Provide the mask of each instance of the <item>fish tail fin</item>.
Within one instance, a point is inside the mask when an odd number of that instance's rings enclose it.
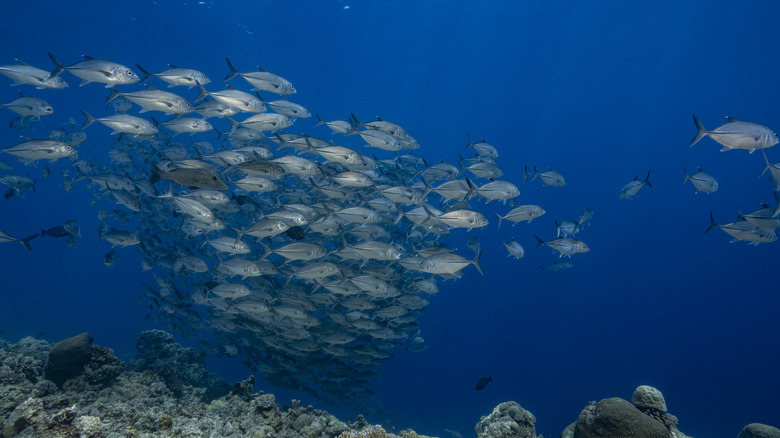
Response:
[[[230,73],[222,80],[224,81],[228,81],[238,75],[239,75],[239,73],[227,56],[225,59],[227,63],[230,70]]]
[[[651,170],[649,170],[646,176],[646,177],[643,182],[649,187],[651,188],[653,187],[649,179],[650,174]]]
[[[471,138],[470,139],[470,134],[467,133],[468,145],[464,148],[467,149],[472,146],[474,146],[474,144]]]
[[[469,178],[465,178],[467,184],[469,188],[468,192],[467,193],[464,198],[466,200],[471,198],[473,194],[477,189],[477,188]]]
[[[28,251],[32,251],[32,249],[29,243],[29,241],[37,237],[39,237],[39,234],[34,234],[32,235],[27,237],[19,240],[19,241]]]
[[[52,71],[49,76],[50,79],[55,77],[61,73],[64,69],[65,68],[61,62],[50,52],[47,52],[48,55],[51,61],[54,63],[55,67]]]
[[[690,181],[690,175],[688,171],[687,172],[687,168],[684,164],[684,168],[685,178],[683,182],[683,186],[689,179]]]
[[[318,122],[316,123],[315,123],[314,127],[320,126],[324,124],[325,124],[324,120],[320,117],[318,113],[315,113],[315,115],[317,118]]]
[[[480,248],[477,252],[474,259],[471,262],[482,276],[484,273],[479,263],[479,260],[482,254],[482,248]]]
[[[355,113],[350,113],[351,118],[354,123],[355,128],[356,127],[364,125],[360,122],[359,121],[354,114]]]
[[[498,219],[498,229],[500,229],[501,223],[504,218],[497,213],[495,213],[495,214]]]
[[[532,182],[534,180],[540,175],[536,166],[534,164],[533,167],[534,173],[532,178],[531,179]]]
[[[139,82],[140,83],[142,83],[149,79],[149,78],[153,76],[153,74],[145,69],[141,66],[139,64],[135,64],[137,68],[141,71],[143,75]]]
[[[761,151],[765,159],[766,164],[764,169],[760,175],[759,174],[759,178],[763,176],[766,171],[770,169],[771,164],[769,161],[764,149],[762,147]]]
[[[706,130],[698,119],[695,115],[693,115],[693,119],[698,131],[697,134],[690,144],[689,147],[693,146],[708,134],[707,130]]]
[[[398,214],[396,218],[393,223],[395,225],[399,223],[401,221],[405,214],[402,209],[398,208]]]
[[[535,235],[534,237],[535,237],[538,243],[536,247],[537,248],[546,244],[546,242],[542,240],[542,239]]]
[[[424,184],[425,188],[425,191],[422,197],[422,199],[423,199],[427,198],[428,194],[432,191],[433,191],[433,188],[427,180],[423,178],[422,180]]]
[[[719,226],[715,221],[713,213],[711,212],[710,216],[711,224],[704,232],[705,234],[711,230],[711,229]]]
[[[110,94],[106,99],[105,103],[108,104],[118,97],[119,97],[120,93],[114,88],[111,88],[110,90]]]
[[[436,216],[427,206],[423,205],[423,208],[427,216],[427,218],[421,222],[421,225],[426,223],[431,220],[435,218]]]
[[[84,115],[86,119],[84,123],[82,125],[80,129],[83,130],[85,129],[97,120],[84,110],[80,108],[80,112]]]
[[[198,81],[196,81],[196,84],[200,92],[199,94],[193,102],[197,102],[203,99],[208,96],[208,91],[206,91],[202,84]]]
[[[150,163],[150,182],[153,184],[161,179],[162,179],[163,175],[161,170],[155,165],[152,163]]]
[[[260,240],[258,240],[258,241],[264,250],[265,252],[261,258],[260,259],[260,260],[264,260],[271,254],[273,250]]]
[[[237,129],[239,128],[239,123],[231,118],[229,117],[224,118],[231,124],[231,128],[230,131],[225,135],[228,137],[232,136],[236,130]]]

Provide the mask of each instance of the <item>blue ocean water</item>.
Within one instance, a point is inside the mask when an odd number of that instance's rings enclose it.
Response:
[[[722,124],[726,115],[777,129],[778,63],[774,50],[780,42],[774,19],[780,9],[774,2],[533,2],[397,1],[219,1],[52,2],[40,0],[7,4],[0,25],[2,65],[17,59],[48,70],[48,50],[69,66],[84,54],[158,72],[169,63],[199,69],[217,83],[228,72],[224,56],[246,69],[259,65],[291,80],[299,91],[294,100],[327,119],[378,116],[400,124],[422,144],[417,153],[431,162],[456,162],[467,143],[467,133],[496,145],[505,179],[521,187],[518,203],[541,204],[548,214],[529,223],[453,233],[453,243],[476,234],[482,244],[484,277],[468,266],[461,280],[443,282],[418,322],[429,349],[416,353],[400,350],[379,369],[372,406],[321,406],[346,418],[364,410],[370,421],[447,437],[446,428],[470,436],[475,423],[501,401],[515,400],[537,417],[537,432],[556,437],[590,400],[616,396],[629,399],[635,386],[647,383],[661,390],[682,431],[693,436],[734,436],[751,421],[780,425],[777,309],[780,303],[775,274],[780,252],[777,242],[750,247],[715,229],[704,235],[711,211],[720,224],[766,204],[776,205],[761,153],[722,151],[710,138],[688,148],[696,130],[690,116],[695,113],[708,129]],[[0,230],[22,237],[75,218],[84,235],[75,249],[56,239],[35,239],[30,253],[14,242],[0,246],[0,328],[9,340],[38,333],[53,341],[86,331],[125,360],[133,356],[139,330],[166,326],[143,321],[147,309],[139,303],[142,282],[152,283],[151,273],[140,271],[141,254],[127,247],[112,269],[102,264],[109,245],[97,237],[97,210],[89,205],[91,193],[81,184],[66,192],[58,163],[47,180],[40,175],[45,163],[27,167],[4,155],[16,172],[37,179],[36,190],[17,200],[0,200]],[[19,89],[49,101],[56,109],[29,135],[40,139],[71,117],[82,123],[79,107],[100,115],[107,92],[99,83],[79,88],[77,79],[63,72],[71,86],[67,91]],[[572,257],[574,268],[557,274],[537,268],[560,260],[546,247],[535,249],[535,234],[546,240],[555,238],[554,220],[576,219],[586,207],[595,211],[591,226],[577,234],[592,250]],[[699,195],[684,179],[683,167],[701,167],[720,181],[719,192]],[[522,181],[524,166],[561,171],[568,184],[559,189]],[[91,127],[79,155],[103,157],[111,142],[105,127]],[[651,169],[652,188],[643,188],[636,200],[618,199],[620,187]],[[238,360],[209,360],[209,366],[232,381],[250,374]],[[2,148],[18,143],[19,132],[6,127],[15,114],[3,108],[0,113]],[[319,406],[309,395],[265,386],[260,379],[256,388]],[[522,260],[508,259],[502,242],[515,237],[527,250]],[[328,137],[309,120],[296,123],[290,131]],[[6,78],[0,78],[0,100],[7,103],[18,95]],[[478,206],[490,218],[509,209],[494,202]],[[492,374],[493,382],[477,393],[475,380]],[[771,162],[780,159],[775,147],[766,151]]]

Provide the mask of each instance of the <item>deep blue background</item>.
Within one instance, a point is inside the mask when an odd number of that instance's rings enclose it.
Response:
[[[448,428],[472,436],[474,424],[500,402],[514,399],[537,417],[537,432],[556,437],[590,400],[618,396],[629,399],[635,386],[648,383],[662,390],[681,430],[690,435],[735,437],[744,425],[757,421],[780,426],[779,343],[777,270],[780,248],[777,243],[749,246],[715,230],[703,236],[711,212],[723,223],[773,200],[768,177],[757,178],[764,166],[762,155],[738,151],[722,152],[709,138],[688,149],[695,130],[690,116],[695,113],[708,128],[719,125],[727,115],[778,129],[778,17],[780,6],[770,1],[734,2],[493,2],[490,6],[468,1],[225,1],[215,2],[145,1],[125,2],[10,2],[0,20],[0,63],[9,64],[15,58],[49,69],[48,50],[70,65],[83,54],[158,71],[169,63],[202,70],[217,83],[227,72],[226,55],[243,71],[258,65],[292,80],[299,92],[293,99],[328,119],[356,114],[365,120],[377,116],[402,124],[423,146],[418,152],[429,160],[455,162],[469,134],[498,146],[504,178],[520,186],[519,202],[543,205],[548,214],[532,223],[468,233],[454,233],[453,243],[477,233],[485,248],[482,277],[469,267],[463,280],[443,283],[419,323],[430,349],[420,353],[400,352],[383,366],[374,388],[383,413],[369,413],[369,420],[444,437]],[[64,192],[58,163],[50,180],[39,176],[44,163],[28,168],[5,156],[17,171],[38,178],[37,191],[15,201],[0,201],[0,229],[20,237],[73,218],[81,224],[83,237],[77,249],[65,248],[61,240],[35,239],[31,253],[14,243],[0,246],[0,326],[9,340],[42,332],[52,342],[85,330],[125,359],[133,356],[135,333],[154,325],[142,321],[145,311],[138,303],[141,282],[152,282],[150,274],[141,272],[139,253],[125,249],[117,265],[109,270],[101,263],[109,244],[97,241],[97,213],[83,184]],[[552,240],[555,219],[575,219],[587,206],[596,210],[592,226],[578,234],[593,250],[574,256],[574,269],[554,275],[536,268],[559,260],[546,248],[534,249],[534,234]],[[65,73],[68,91],[21,89],[51,102],[56,112],[32,133],[40,139],[70,116],[81,122],[78,107],[101,113],[106,90],[96,83],[79,89],[77,78]],[[683,185],[683,165],[702,168],[717,177],[722,189],[713,195],[695,194],[691,184]],[[523,166],[532,164],[564,173],[569,183],[565,188],[542,187],[539,181],[522,185]],[[111,141],[104,126],[94,126],[79,154],[104,160]],[[650,169],[654,189],[644,188],[636,200],[617,199],[622,185]],[[19,133],[6,128],[14,113],[0,109],[2,148],[17,143]],[[215,360],[209,364],[234,381],[249,374],[236,363]],[[525,260],[507,259],[501,242],[514,237],[527,248]],[[329,138],[327,131],[303,120],[290,130]],[[7,102],[17,95],[5,77],[0,78],[0,100]],[[492,372],[494,380],[483,392],[474,391],[475,380]],[[318,405],[314,400],[261,385],[257,388]],[[324,407],[351,419],[358,407]],[[482,211],[505,213],[509,208],[491,203]],[[771,148],[768,158],[776,162],[780,154]]]

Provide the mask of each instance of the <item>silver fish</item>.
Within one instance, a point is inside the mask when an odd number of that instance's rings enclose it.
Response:
[[[696,189],[701,192],[709,193],[713,193],[717,191],[719,187],[717,180],[711,175],[702,171],[702,169],[698,167],[698,172],[693,175],[689,174],[686,167],[684,166],[685,177],[683,184],[690,180]]]
[[[14,81],[10,86],[17,86],[25,84],[34,86],[38,89],[48,88],[51,89],[63,89],[69,86],[63,79],[55,75],[53,78],[48,71],[31,66],[17,59],[17,64],[0,66],[0,73],[10,78]]]
[[[507,255],[518,259],[523,258],[525,253],[523,248],[518,242],[514,241],[504,242],[504,244],[509,254]]]
[[[151,77],[156,77],[168,83],[168,87],[181,86],[186,86],[189,88],[195,87],[199,83],[203,85],[208,85],[211,81],[205,74],[197,70],[177,67],[169,64],[169,68],[158,73],[151,73],[136,63],[136,67],[145,75],[141,78],[140,82],[144,82]]]
[[[292,118],[299,119],[311,117],[311,113],[306,108],[299,104],[284,99],[273,101],[266,101],[266,105],[271,109],[277,113]]]
[[[50,77],[56,77],[60,72],[67,71],[83,80],[80,87],[92,82],[104,83],[109,88],[119,84],[130,84],[138,82],[140,79],[137,74],[127,67],[113,62],[97,59],[84,55],[84,60],[76,63],[66,68],[53,54],[48,53],[49,57],[55,65],[55,69],[51,72]]]
[[[0,150],[0,153],[6,153],[35,162],[41,159],[47,159],[53,162],[61,158],[68,157],[74,155],[77,151],[71,146],[58,141],[48,140],[29,140],[10,147],[5,149]]]
[[[99,231],[100,238],[106,240],[114,246],[128,246],[137,245],[141,242],[134,233],[122,230],[109,228],[104,231],[100,230]]]
[[[155,134],[159,132],[152,122],[138,117],[125,114],[117,114],[105,117],[95,118],[82,109],[81,113],[85,116],[86,120],[80,129],[85,129],[96,121],[112,129],[111,135],[122,133],[133,134],[134,136]]]
[[[158,90],[148,85],[146,89],[127,92],[122,92],[112,89],[110,94],[106,100],[107,105],[117,98],[122,97],[142,107],[141,113],[149,111],[159,111],[169,115],[172,114],[179,115],[192,112],[194,109],[193,105],[186,99],[174,93]]]
[[[753,224],[745,220],[739,220],[735,222],[724,224],[717,224],[712,213],[710,214],[711,224],[705,231],[705,233],[714,228],[718,228],[735,238],[730,242],[743,241],[747,241],[752,245],[757,245],[760,243],[769,243],[777,240],[777,236],[774,229],[766,229],[757,227]]]
[[[628,199],[632,198],[637,195],[640,189],[646,185],[652,189],[652,185],[649,180],[650,171],[648,171],[647,177],[643,180],[638,180],[638,177],[636,177],[631,181],[622,187],[619,194],[620,199]]]
[[[258,90],[273,92],[282,95],[291,95],[297,92],[294,86],[289,81],[282,77],[266,71],[258,67],[259,71],[243,73],[238,72],[229,59],[225,58],[230,70],[230,72],[223,81],[228,81],[236,76],[240,76],[245,79],[248,83],[254,87],[253,90]]]
[[[535,165],[534,168],[534,174],[531,180],[532,181],[538,177],[542,180],[545,185],[553,187],[562,187],[566,185],[566,181],[562,174],[558,172],[549,169],[543,172],[539,172]]]
[[[420,264],[420,271],[433,274],[452,274],[458,272],[469,265],[473,265],[480,273],[484,275],[479,262],[482,252],[481,248],[477,253],[474,259],[470,260],[464,258],[454,253],[449,252],[433,255],[425,258]]]
[[[692,141],[690,145],[691,147],[707,135],[724,147],[720,151],[725,151],[733,149],[746,149],[751,153],[758,149],[762,149],[772,147],[778,143],[778,134],[765,126],[750,122],[745,122],[739,121],[730,117],[727,117],[728,122],[710,131],[706,130],[694,114],[693,118],[698,131],[697,135]]]
[[[470,136],[467,135],[468,139],[468,143],[466,148],[473,147],[481,157],[482,156],[493,159],[498,158],[499,155],[497,149],[492,145],[488,143],[483,139],[479,142],[475,143],[471,140]]]
[[[179,117],[160,123],[159,125],[176,132],[176,135],[184,133],[195,134],[209,131],[213,129],[212,125],[207,120],[191,117]]]
[[[496,215],[499,220],[498,227],[500,230],[501,220],[509,220],[513,222],[513,226],[522,221],[528,221],[529,223],[534,219],[543,215],[547,212],[542,207],[535,205],[524,205],[513,208],[504,216],[500,216],[497,212]]]
[[[0,107],[6,108],[23,116],[40,116],[53,114],[54,110],[53,107],[47,102],[42,99],[31,97],[23,96],[5,104],[0,104]]]
[[[195,103],[208,96],[212,98],[216,101],[226,106],[243,112],[258,113],[262,113],[266,111],[264,103],[258,98],[248,93],[231,88],[224,90],[212,92],[206,91],[201,84],[197,84],[201,94],[196,97]]]

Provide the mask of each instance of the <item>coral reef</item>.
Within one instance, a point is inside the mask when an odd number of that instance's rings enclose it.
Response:
[[[80,366],[78,374],[69,376],[60,386],[46,378],[54,347],[46,341],[24,338],[14,345],[0,339],[0,438],[146,438],[159,437],[203,438],[208,437],[241,438],[427,438],[410,429],[391,434],[380,426],[369,424],[362,415],[348,425],[325,411],[302,405],[299,400],[292,400],[289,407],[278,405],[274,395],[253,391],[255,380],[253,376],[231,386],[203,368],[203,357],[174,342],[172,336],[165,332],[153,330],[139,334],[137,344],[140,356],[127,366],[106,347],[91,345],[91,339],[83,337],[78,350],[82,358],[86,356],[85,341],[89,349],[89,360]],[[689,438],[677,429],[677,418],[666,411],[666,403],[660,391],[648,386],[640,386],[634,393],[632,403],[620,398],[610,398],[588,404],[576,420],[561,433],[561,438]],[[538,438],[535,428],[536,418],[514,401],[499,404],[475,426],[478,438]],[[743,429],[738,438],[780,438],[780,430],[768,425],[753,423]]]
[[[92,352],[91,345],[93,341],[93,337],[88,333],[82,333],[82,334],[62,340],[53,346],[50,351],[44,369],[44,375],[46,379],[51,381],[61,387],[67,379],[78,376],[83,371],[86,364],[90,361]]]
[[[536,438],[535,425],[536,419],[531,413],[525,410],[516,402],[510,401],[499,405],[487,416],[482,418],[475,428],[478,438]]]
[[[0,438],[68,438],[72,437],[95,438],[208,437],[241,438],[319,438],[345,436],[356,437],[391,437],[416,438],[421,436],[410,430],[395,435],[359,419],[350,426],[325,411],[302,405],[294,399],[286,409],[277,404],[274,395],[261,392],[253,393],[254,378],[250,377],[232,387],[203,368],[203,359],[192,350],[176,344],[167,332],[150,331],[139,334],[137,345],[141,356],[127,367],[105,347],[91,346],[91,357],[77,376],[67,379],[61,387],[44,378],[44,367],[51,345],[43,341],[26,338],[15,345],[0,341]],[[213,397],[206,395],[216,387],[225,388],[223,396]]]
[[[137,372],[150,371],[162,377],[167,387],[177,396],[182,396],[185,386],[192,386],[205,388],[203,395],[205,401],[210,401],[228,394],[231,390],[230,385],[218,376],[205,370],[204,363],[204,356],[196,354],[192,348],[185,348],[175,342],[171,334],[161,330],[150,330],[139,333],[136,344],[140,356],[128,365],[128,369]]]
[[[670,438],[670,433],[664,424],[645,414],[629,402],[619,398],[610,398],[602,400],[597,403],[592,402],[581,412],[576,424],[573,437],[578,438]]]
[[[751,423],[744,427],[740,434],[739,434],[738,438],[780,438],[780,429],[767,425],[759,423]]]
[[[689,438],[677,429],[678,418],[668,413],[666,403],[662,393],[656,388],[646,385],[638,386],[632,396],[632,402],[617,398],[604,399],[598,402],[592,401],[582,410],[577,421],[569,425],[561,434],[561,438],[588,438],[592,437],[609,438],[613,437],[636,438]]]
[[[642,385],[637,387],[632,396],[631,403],[636,407],[643,411],[648,410],[652,410],[660,412],[662,414],[667,411],[665,400],[661,392],[656,388],[646,385]]]

